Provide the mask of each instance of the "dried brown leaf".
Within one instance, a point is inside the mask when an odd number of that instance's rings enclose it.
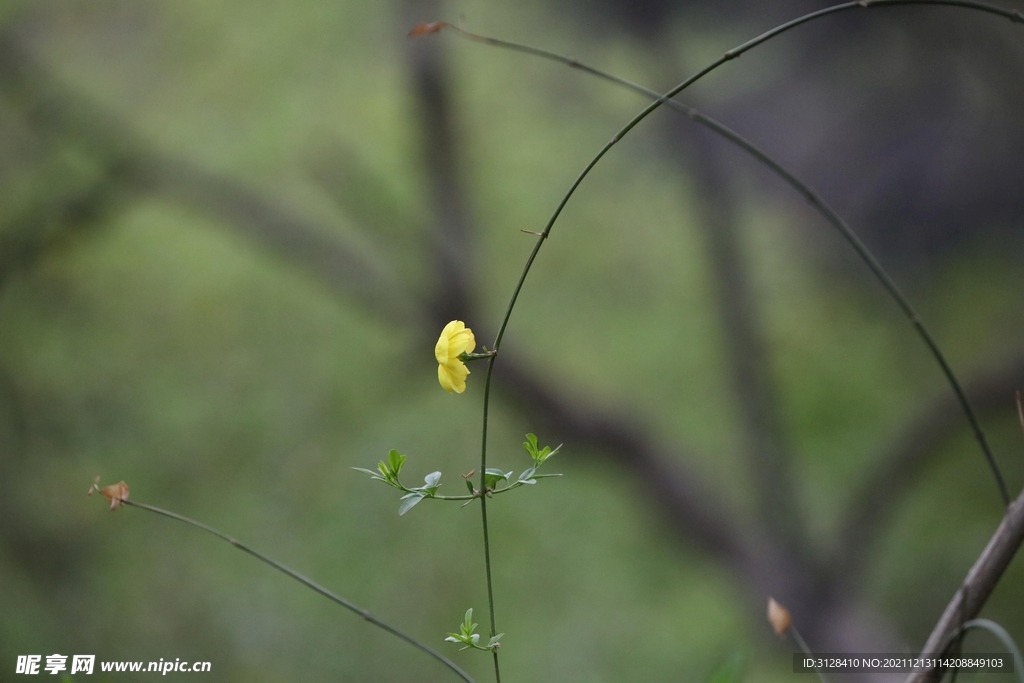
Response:
[[[121,482],[101,488],[99,485],[99,476],[97,475],[92,486],[89,490],[88,495],[98,491],[110,504],[111,511],[116,510],[123,502],[129,498],[129,486],[122,480]]]
[[[788,631],[792,623],[792,618],[790,613],[787,609],[770,597],[768,601],[767,614],[768,620],[774,630],[779,637],[783,637]]]
[[[421,22],[415,26],[408,32],[408,38],[414,38],[425,35],[433,34],[438,32],[447,25],[446,22],[439,21],[437,22]]]

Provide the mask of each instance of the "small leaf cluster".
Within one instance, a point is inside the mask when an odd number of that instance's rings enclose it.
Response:
[[[352,468],[370,475],[372,479],[380,481],[404,493],[400,499],[399,514],[403,515],[425,498],[465,501],[465,505],[477,498],[505,492],[529,484],[535,484],[540,478],[561,476],[561,474],[538,474],[538,469],[552,456],[560,450],[561,445],[553,449],[548,446],[540,448],[535,434],[527,434],[524,445],[534,464],[514,478],[514,471],[505,472],[497,468],[487,468],[484,473],[483,482],[483,492],[474,487],[469,475],[464,475],[469,495],[453,496],[438,495],[442,473],[438,470],[425,476],[423,486],[409,487],[401,483],[399,475],[408,457],[393,449],[389,453],[387,460],[379,462],[377,471],[356,467]]]
[[[552,450],[550,446],[544,446],[542,450],[538,448],[538,440],[535,434],[529,433],[526,436],[527,441],[523,444],[533,461],[534,465],[519,475],[519,481],[524,484],[536,484],[536,479],[545,477],[558,476],[562,476],[557,474],[548,474],[540,475],[536,474],[537,470],[551,457],[561,449],[561,445]]]
[[[469,608],[465,614],[464,622],[460,626],[460,633],[449,633],[445,640],[449,642],[465,644],[459,651],[471,648],[486,651],[496,651],[500,646],[499,641],[505,633],[501,633],[494,636],[484,645],[480,644],[480,634],[474,633],[478,625],[472,621],[473,608]]]
[[[544,462],[560,450],[561,445],[552,450],[549,445],[539,449],[537,436],[531,433],[526,435],[527,441],[523,444],[535,464],[524,471],[513,481],[513,471],[505,472],[496,468],[487,468],[484,477],[484,484],[487,495],[494,493],[501,493],[525,485],[532,485],[542,478],[563,476],[559,474],[538,474],[537,472]],[[501,481],[507,482],[505,486],[498,488]]]
[[[399,514],[403,515],[409,510],[425,498],[432,498],[436,496],[442,474],[439,470],[428,474],[424,479],[424,486],[411,488],[407,487],[400,482],[399,475],[407,459],[406,455],[400,453],[393,449],[389,451],[388,460],[379,462],[377,472],[367,469],[357,467],[353,469],[369,474],[371,478],[382,482],[405,493],[400,500]]]

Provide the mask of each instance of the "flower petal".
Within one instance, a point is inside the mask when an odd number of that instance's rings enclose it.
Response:
[[[464,393],[466,386],[465,380],[470,372],[463,362],[456,359],[444,366],[439,365],[439,379],[443,387],[449,392]],[[442,375],[446,378],[441,380]]]
[[[452,393],[454,391],[455,387],[452,376],[446,365],[438,364],[438,379],[440,384],[448,393]]]
[[[475,347],[475,337],[471,329],[466,328],[452,336],[449,341],[449,348],[448,352],[450,358],[457,358],[461,353],[468,352],[472,352]]]
[[[444,364],[448,362],[449,356],[449,338],[443,331],[435,346],[435,358],[439,364]]]

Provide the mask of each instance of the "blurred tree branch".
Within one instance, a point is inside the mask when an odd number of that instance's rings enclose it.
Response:
[[[682,127],[674,120],[665,120],[663,131],[677,153],[672,156],[694,182],[703,198],[700,223],[705,241],[723,334],[726,359],[743,434],[745,455],[749,464],[751,485],[758,497],[760,518],[766,530],[791,552],[803,557],[807,552],[806,531],[801,517],[791,469],[791,451],[779,411],[780,399],[762,326],[758,318],[757,303],[746,258],[743,254],[732,186],[718,156],[709,149],[710,140],[704,131],[695,131],[692,144],[684,146],[679,134]]]
[[[420,157],[432,207],[433,229],[428,231],[432,249],[435,291],[431,300],[431,310],[435,323],[443,324],[466,315],[473,307],[473,246],[476,232],[466,199],[459,162],[462,158],[458,146],[459,137],[450,93],[449,78],[450,70],[444,60],[444,44],[439,41],[424,41],[406,40],[405,60],[408,84],[416,99],[416,117],[419,125]],[[403,0],[403,6],[406,16],[425,13],[435,17],[441,10],[438,1]],[[416,21],[407,21],[410,27]]]
[[[20,46],[15,23],[0,34],[0,91],[19,104],[41,135],[65,139],[87,149],[106,168],[106,176],[126,190],[163,198],[215,217],[238,232],[242,236],[315,273],[334,292],[358,300],[368,311],[393,322],[415,316],[416,307],[394,277],[394,271],[377,254],[371,258],[347,248],[324,227],[241,183],[193,164],[151,150],[133,134],[129,125],[75,94],[39,65],[26,48]]]
[[[111,217],[112,213],[123,206],[123,194],[112,175],[99,179],[86,188],[70,195],[51,198],[28,215],[13,220],[0,235],[0,291],[4,288],[16,274],[32,267],[42,258],[67,244],[72,236],[96,228]]]

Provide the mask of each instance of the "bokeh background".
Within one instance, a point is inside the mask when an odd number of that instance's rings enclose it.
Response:
[[[452,681],[435,662],[213,538],[134,508],[111,512],[85,493],[94,476],[130,483],[131,497],[202,520],[277,558],[447,653],[481,681],[491,680],[489,658],[442,642],[470,605],[485,624],[481,535],[476,511],[427,501],[399,519],[397,495],[350,468],[372,467],[394,447],[406,453],[409,484],[437,468],[453,494],[478,457],[483,367],[477,364],[463,396],[440,390],[431,348],[443,323],[462,318],[489,344],[534,238],[582,166],[645,102],[575,70],[461,40],[449,32],[409,42],[404,34],[419,21],[462,21],[468,29],[543,46],[664,91],[734,45],[822,4],[806,1],[366,2],[307,0],[5,1],[0,12],[0,681],[13,680],[17,654],[96,654],[99,660],[210,660],[215,681]],[[918,649],[1002,515],[998,492],[939,371],[898,310],[838,236],[800,197],[744,155],[679,115],[659,111],[614,149],[578,191],[540,254],[514,313],[497,366],[489,453],[496,467],[524,469],[523,433],[566,445],[550,466],[566,475],[497,499],[490,507],[503,673],[507,681],[790,681],[792,642],[779,642],[763,619],[769,593],[788,604],[812,648],[909,652]],[[1013,389],[1024,386],[1024,122],[1024,29],[1002,19],[945,7],[850,11],[803,27],[725,66],[681,98],[747,135],[821,192],[851,223],[912,299],[970,392],[1013,495],[1024,485],[1024,440],[1013,409]],[[1024,641],[1024,565],[1018,556],[983,613]],[[1000,650],[982,634],[968,648]]]

